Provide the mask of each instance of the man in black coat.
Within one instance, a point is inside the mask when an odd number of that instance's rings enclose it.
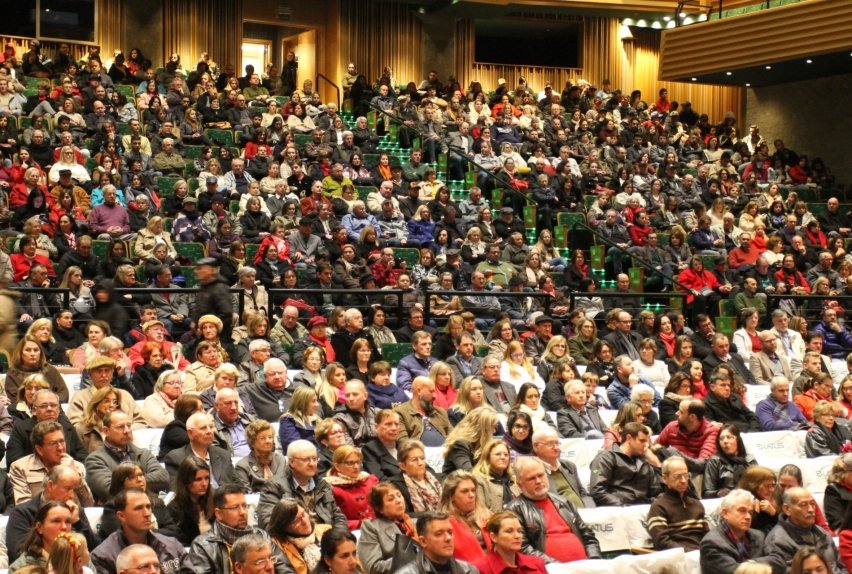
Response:
[[[748,385],[756,385],[757,382],[748,366],[747,367],[738,353],[731,353],[730,343],[728,337],[721,333],[717,333],[711,337],[711,353],[703,359],[704,371],[704,380],[706,384],[709,380],[711,371],[719,365],[725,363]]]
[[[335,353],[335,359],[346,367],[354,363],[351,353],[352,346],[357,339],[364,339],[368,341],[372,350],[371,363],[381,360],[381,356],[373,339],[371,334],[364,330],[363,316],[360,310],[353,308],[348,308],[344,314],[345,322],[344,328],[336,331],[331,337],[331,343]]]
[[[29,418],[15,422],[7,445],[6,456],[7,469],[14,462],[20,458],[35,453],[31,440],[32,430],[38,422],[49,420],[58,422],[62,427],[66,442],[66,453],[77,461],[84,461],[88,452],[80,440],[74,426],[62,411],[58,398],[55,393],[44,390],[36,393],[33,401],[35,414]]]
[[[720,372],[713,375],[710,379],[708,393],[705,398],[705,415],[708,420],[725,424],[733,424],[742,432],[761,432],[760,422],[755,413],[744,405],[740,397],[732,392],[732,382],[725,372]]]
[[[196,276],[199,282],[199,290],[196,297],[193,319],[195,324],[202,315],[213,315],[220,318],[223,326],[219,335],[222,342],[231,340],[234,319],[231,296],[229,292],[229,287],[224,279],[217,272],[219,263],[215,258],[207,257],[199,260],[196,265]]]

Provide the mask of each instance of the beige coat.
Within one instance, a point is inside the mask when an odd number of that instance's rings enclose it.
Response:
[[[163,428],[174,419],[174,409],[168,405],[165,400],[159,392],[155,392],[146,398],[143,404],[141,415],[145,423],[151,428]]]
[[[215,370],[211,367],[205,364],[200,361],[196,361],[189,366],[185,371],[182,388],[184,393],[194,393],[198,394],[209,388],[213,387]]]
[[[15,505],[23,504],[42,492],[44,479],[48,472],[43,463],[36,454],[31,454],[17,460],[11,465],[8,474],[13,490]],[[82,506],[94,506],[94,500],[85,479],[86,473],[84,465],[65,454],[61,464],[73,466],[81,476],[81,485],[75,492],[75,497]]]

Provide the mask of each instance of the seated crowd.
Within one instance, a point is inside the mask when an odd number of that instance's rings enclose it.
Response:
[[[322,105],[308,80],[297,90],[290,55],[282,75],[218,73],[207,58],[186,75],[176,54],[160,74],[135,49],[105,67],[97,54],[59,70],[44,68],[36,95],[25,97],[24,72],[7,53],[0,71],[0,233],[0,283],[22,292],[14,301],[19,341],[9,356],[0,419],[6,465],[2,506],[11,509],[6,530],[7,567],[45,572],[91,563],[97,574],[123,574],[156,566],[167,573],[545,572],[545,564],[602,558],[600,543],[577,509],[648,504],[647,528],[655,549],[701,550],[702,569],[728,574],[749,559],[773,572],[843,571],[852,557],[852,431],[852,340],[842,303],[852,292],[852,257],[844,251],[852,220],[833,196],[817,217],[798,196],[832,188],[829,170],[775,141],[773,154],[755,125],[740,139],[732,114],[717,124],[661,91],[656,102],[580,82],[560,92],[499,85],[492,96],[476,82],[466,91],[432,73],[421,83],[397,87],[388,68],[373,87],[350,63],[346,87],[357,117],[348,125],[334,103]],[[775,473],[746,453],[742,433],[805,429],[807,457],[836,456],[821,510],[793,464]],[[556,225],[561,212],[580,214],[606,243],[615,296],[597,297],[598,280],[583,249],[557,249]],[[645,311],[627,273],[632,255],[651,262],[646,291],[685,290],[683,310]],[[561,457],[560,440],[580,438],[603,442],[586,470]],[[721,300],[731,300],[740,326],[729,336],[715,330]],[[134,443],[134,430],[163,429],[157,454]],[[723,498],[716,521],[705,515],[701,499]],[[534,236],[520,214],[529,201],[537,206]],[[767,385],[768,397],[748,405],[748,385]],[[381,150],[387,134],[396,138],[408,158]],[[93,530],[83,508],[103,507],[102,522]],[[180,255],[177,245],[201,243],[203,257]],[[38,75],[39,52],[35,44],[22,63]],[[256,525],[250,523],[246,493],[258,494]],[[80,373],[80,389],[72,393],[62,373]],[[436,448],[443,454],[440,473],[426,462]],[[383,110],[372,129],[365,116],[372,107]],[[109,241],[102,258],[92,252],[96,241]],[[459,192],[437,176],[452,182],[469,181]],[[608,426],[602,410],[618,410]],[[797,305],[800,294],[822,295]]]

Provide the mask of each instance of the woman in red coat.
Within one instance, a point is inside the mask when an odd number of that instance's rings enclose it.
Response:
[[[547,572],[544,560],[536,556],[527,555],[520,552],[522,546],[524,533],[519,518],[513,512],[504,510],[493,515],[486,525],[487,535],[491,542],[492,547],[483,558],[473,563],[481,574],[543,574]]]
[[[22,281],[29,276],[32,266],[38,263],[44,265],[47,269],[48,276],[54,277],[55,273],[51,262],[47,257],[37,254],[35,241],[30,236],[25,236],[20,240],[19,245],[21,252],[10,255],[13,273],[13,281],[18,282]]]
[[[492,514],[480,499],[477,490],[477,480],[472,473],[462,470],[456,470],[449,474],[444,481],[440,510],[449,513],[453,531],[455,549],[454,558],[471,563],[476,562],[484,558],[486,552],[491,548],[491,541],[485,530],[485,525]]]
[[[377,477],[362,470],[362,455],[359,449],[350,445],[342,445],[336,448],[332,456],[332,468],[324,478],[332,487],[334,497],[340,509],[347,518],[349,530],[355,530],[360,528],[362,520],[375,518],[375,514],[368,500],[369,493],[378,483]]]
[[[706,313],[712,318],[718,315],[718,303],[720,296],[718,292],[721,286],[715,276],[704,268],[703,258],[699,255],[693,255],[689,267],[679,274],[678,281],[689,289],[686,298],[686,305],[691,309],[693,321],[698,314]]]

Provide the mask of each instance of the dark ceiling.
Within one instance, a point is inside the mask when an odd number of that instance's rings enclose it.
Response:
[[[850,73],[852,69],[852,53],[848,52],[817,55],[806,58],[798,58],[791,60],[782,60],[771,62],[755,67],[727,70],[716,73],[690,77],[676,78],[680,81],[707,84],[717,84],[744,87],[756,87],[767,86]]]

